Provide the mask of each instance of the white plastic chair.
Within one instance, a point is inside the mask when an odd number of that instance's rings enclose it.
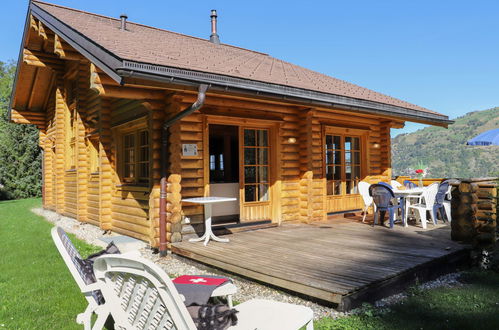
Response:
[[[435,217],[433,210],[433,206],[435,202],[435,198],[438,191],[439,183],[433,183],[426,187],[421,195],[408,195],[407,197],[411,202],[414,198],[418,201],[414,204],[410,204],[408,207],[408,210],[412,209],[417,210],[423,227],[425,230],[427,227],[427,219],[426,212],[428,211],[430,212],[430,216],[435,226],[437,222],[436,215]]]
[[[445,200],[443,201],[443,205],[445,210],[446,216],[449,222],[449,224],[452,220],[451,215],[451,201],[452,197],[451,193],[452,187],[450,184],[447,192]]]
[[[390,184],[394,189],[398,189],[398,188],[403,186],[402,184],[395,180],[391,180]]]
[[[97,281],[106,301],[106,305],[114,320],[116,329],[163,329],[196,330],[195,325],[175,287],[165,272],[152,262],[139,257],[130,257],[122,255],[105,255],[96,259],[94,266],[94,271]],[[264,300],[251,300],[236,306],[238,322],[236,326],[230,327],[231,330],[255,329],[264,330],[269,329],[295,330],[305,326],[307,330],[313,330],[313,311],[308,307]]]
[[[367,214],[368,209],[372,204],[375,209],[375,206],[373,202],[373,198],[369,195],[369,190],[370,184],[366,182],[362,181],[360,181],[358,185],[359,192],[362,197],[364,204],[363,213],[363,217],[362,222],[364,222]]]

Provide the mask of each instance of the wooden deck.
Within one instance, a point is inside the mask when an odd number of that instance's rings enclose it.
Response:
[[[358,306],[365,301],[372,301],[400,291],[416,282],[422,282],[439,276],[467,263],[468,247],[450,240],[450,225],[431,226],[426,230],[412,225],[407,228],[398,225],[393,229],[378,226],[374,227],[354,219],[342,219],[308,225],[300,224],[285,224],[276,228],[237,233],[225,236],[230,239],[230,243],[220,243],[211,241],[206,248],[200,243],[181,242],[173,244],[172,252],[218,268],[330,304],[334,305],[342,311]]]

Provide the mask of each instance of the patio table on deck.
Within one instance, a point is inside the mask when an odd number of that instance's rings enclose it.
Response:
[[[401,190],[397,189],[393,189],[393,192],[396,197],[400,197],[403,201],[404,205],[404,215],[405,213],[404,226],[407,227],[408,225],[408,208],[409,204],[407,196],[412,195],[420,195],[423,193],[424,189],[423,187],[419,187],[417,188],[407,189]]]
[[[214,240],[218,242],[222,242],[226,243],[229,242],[229,239],[223,239],[215,236],[212,230],[212,204],[215,203],[227,202],[236,200],[236,198],[226,197],[219,197],[212,196],[208,197],[201,197],[182,199],[183,202],[186,202],[204,205],[205,225],[205,233],[201,237],[197,238],[193,238],[188,241],[191,242],[195,242],[204,241],[204,245],[205,247],[210,239]]]

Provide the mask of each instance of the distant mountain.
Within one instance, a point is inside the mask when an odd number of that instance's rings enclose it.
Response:
[[[455,178],[499,176],[499,146],[479,147],[466,145],[466,141],[485,131],[499,127],[499,106],[488,110],[471,112],[456,119],[454,124],[450,125],[448,129],[437,127],[427,127],[412,133],[401,134],[392,139],[392,164],[394,176],[407,175],[407,168],[413,168],[420,162],[429,167],[429,177],[444,177]]]

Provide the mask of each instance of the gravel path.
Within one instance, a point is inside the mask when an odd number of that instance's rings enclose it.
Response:
[[[325,317],[337,318],[358,312],[358,310],[353,310],[349,312],[339,312],[332,308],[330,308],[260,284],[207,266],[179,256],[171,255],[161,258],[156,254],[144,243],[140,250],[142,256],[154,262],[164,269],[169,275],[178,276],[182,274],[191,275],[222,275],[232,278],[235,284],[238,288],[238,292],[233,297],[234,301],[243,302],[255,298],[269,299],[284,302],[303,305],[313,308],[315,320]],[[93,225],[86,223],[82,223],[72,218],[62,216],[52,211],[37,208],[32,210],[34,213],[44,217],[50,222],[62,228],[67,232],[75,234],[77,238],[97,246],[105,247],[107,245],[100,238],[105,237],[120,236],[115,233],[106,234],[99,228]],[[451,287],[461,285],[458,279],[460,273],[453,273],[443,276],[433,281],[427,282],[417,287],[422,290],[426,290],[441,287]],[[387,307],[404,299],[409,295],[405,292],[382,299],[376,302],[374,306],[383,307]]]

